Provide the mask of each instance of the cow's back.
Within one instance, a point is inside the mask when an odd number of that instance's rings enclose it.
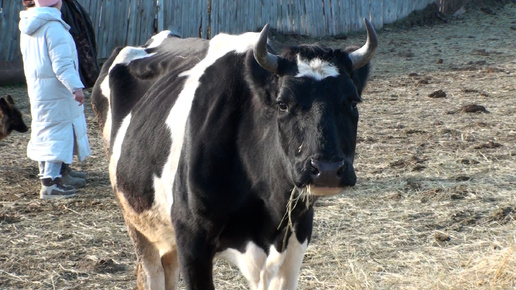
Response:
[[[191,68],[203,58],[207,45],[205,40],[197,39],[180,39],[166,31],[152,37],[146,45],[139,47],[128,46],[116,48],[103,65],[98,79],[93,89],[91,98],[92,106],[103,134],[105,149],[111,155],[112,141],[116,135],[123,119],[135,108],[154,108],[144,96],[148,95],[155,96],[155,92],[174,85],[181,86],[177,79],[179,74]],[[173,104],[175,95],[169,93],[164,97],[169,99],[164,101],[168,104]]]

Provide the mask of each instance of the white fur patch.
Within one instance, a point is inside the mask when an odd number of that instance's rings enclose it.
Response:
[[[317,58],[308,61],[303,59],[298,55],[297,57],[298,73],[295,77],[310,77],[318,81],[328,77],[335,77],[339,75],[338,68],[331,63]]]
[[[139,47],[135,47],[127,46],[122,49],[118,54],[111,66],[110,65],[109,71],[110,71],[118,64],[123,64],[127,65],[132,61],[152,56],[154,53],[149,54],[145,50],[148,48]]]
[[[246,251],[242,253],[234,249],[227,249],[216,256],[225,259],[238,267],[243,275],[248,279],[250,288],[254,290],[296,289],[300,269],[305,252],[309,242],[299,243],[294,233],[288,240],[287,249],[281,253],[276,250],[274,246],[271,246],[268,257],[265,251],[252,242],[248,243],[246,247]]]
[[[100,87],[101,91],[101,95],[103,96],[107,99],[108,105],[108,110],[106,115],[106,119],[104,124],[104,128],[101,128],[103,137],[104,144],[105,146],[109,146],[110,142],[110,137],[112,126],[112,121],[110,103],[110,99],[111,91],[109,85],[109,73],[104,79],[101,84]]]
[[[123,142],[132,117],[130,112],[123,120],[118,131],[113,145],[111,158],[110,159],[109,168],[111,183],[114,188],[117,183],[116,180],[116,171],[117,165],[121,155],[122,147]]]
[[[237,250],[233,249],[228,249],[222,252],[217,254],[217,258],[222,258],[237,266],[242,274],[249,282],[251,289],[258,289],[258,285],[260,284],[260,274],[265,265],[267,258],[265,251],[253,243],[251,242],[246,245],[246,250],[243,254]]]
[[[216,36],[210,41],[208,51],[206,57],[191,69],[180,74],[180,76],[187,77],[185,84],[167,118],[166,123],[171,132],[172,146],[164,168],[162,177],[154,179],[155,188],[160,190],[156,190],[156,196],[157,202],[166,202],[166,207],[170,209],[173,201],[170,197],[177,169],[184,137],[186,124],[190,111],[195,92],[200,84],[199,80],[204,73],[206,69],[227,53],[233,51],[236,53],[243,53],[254,47],[259,37],[259,33],[246,33],[241,35],[234,35],[220,34]]]
[[[297,287],[299,274],[304,255],[308,246],[308,242],[306,239],[303,243],[299,243],[294,233],[293,235],[289,238],[287,248],[285,252],[278,255],[282,255],[281,260],[281,264],[278,271],[274,276],[270,278],[270,283],[268,284],[268,288],[263,288],[266,289],[272,290],[275,289],[296,289]],[[269,263],[269,257],[268,260]]]
[[[152,41],[147,47],[148,48],[152,48],[157,47],[162,44],[164,40],[168,38],[171,34],[172,33],[168,30],[164,30],[155,35],[151,37]]]

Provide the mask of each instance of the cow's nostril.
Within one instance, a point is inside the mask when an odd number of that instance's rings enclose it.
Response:
[[[313,159],[311,159],[308,168],[309,171],[313,180],[313,184],[317,186],[330,187],[337,187],[341,183],[341,179],[347,175],[347,165],[344,160],[336,161],[328,161]]]
[[[320,170],[317,165],[316,162],[315,163],[313,159],[312,159],[310,163],[309,170],[312,175],[316,176],[320,174]]]
[[[344,174],[345,170],[346,170],[347,164],[345,161],[343,161],[337,171],[337,176],[340,177]]]
[[[339,168],[337,172],[337,176],[340,176],[338,177],[342,176],[342,174],[344,171],[344,166],[343,166]]]

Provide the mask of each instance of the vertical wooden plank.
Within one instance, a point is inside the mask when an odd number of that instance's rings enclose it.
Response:
[[[316,7],[318,11],[317,15],[319,15],[319,21],[324,25],[318,25],[317,30],[317,34],[313,36],[319,37],[322,36],[323,36],[326,34],[326,30],[327,26],[325,14],[324,9],[324,1],[326,0],[321,0],[317,2],[316,3]]]
[[[263,17],[267,20],[265,21],[270,24],[270,26],[277,29],[277,25],[273,20],[270,13],[272,4],[270,0],[264,0],[265,4],[266,5],[262,5],[262,13]]]
[[[231,15],[233,15],[233,12],[232,1],[224,1],[224,4],[226,8],[225,13],[226,15],[223,14],[223,16],[224,24],[221,32],[230,33],[230,31],[229,27]]]
[[[235,2],[234,0],[235,6],[235,13],[234,20],[232,23],[232,33],[235,34],[240,34],[242,31],[244,18],[244,14],[245,12],[243,8],[245,7],[243,1],[240,1],[236,0]]]
[[[308,19],[307,26],[309,30],[309,34],[308,35],[312,36],[312,37],[317,35],[316,23],[319,16],[317,13],[316,5],[316,1],[309,1],[308,9],[307,11]]]
[[[197,25],[199,32],[199,37],[206,38],[206,28],[207,20],[205,16],[207,7],[207,1],[205,0],[200,0],[196,2],[198,3],[197,7],[198,21]]]
[[[302,11],[301,9],[302,1],[291,1],[292,9],[293,25],[293,29],[294,33],[299,34],[303,34],[301,28],[301,19]]]
[[[383,1],[371,1],[370,12],[370,17],[369,19],[373,25],[376,29],[379,29],[383,27],[383,9],[384,9],[383,5]]]
[[[211,9],[211,0],[206,0],[208,1],[203,1],[203,5],[202,9],[203,13],[203,38],[208,39],[209,37],[209,31],[211,24],[211,20],[208,9]]]
[[[397,0],[384,0],[384,12],[383,14],[384,24],[388,24],[394,22],[395,20],[395,10],[396,12],[395,1]]]
[[[272,25],[280,31],[282,31],[280,25],[279,27],[277,16],[276,18],[277,12],[276,14],[278,2],[277,4],[273,1],[269,1],[271,2],[267,10],[268,15],[271,20]]]
[[[350,31],[354,31],[356,29],[356,25],[357,3],[354,1],[350,1],[348,8],[347,18],[348,20],[348,26]]]
[[[220,11],[220,0],[212,0],[212,4],[211,17],[212,21],[211,24],[211,38],[217,34],[218,34],[219,29],[219,25],[220,17],[219,19]]]
[[[288,16],[289,28],[292,33],[297,34],[298,34],[296,26],[296,10],[294,1],[290,0],[287,0],[288,6],[288,11],[287,9]]]
[[[357,6],[357,12],[355,22],[356,20],[357,26],[356,28],[358,32],[359,31],[363,29],[364,25],[362,18],[367,14],[364,1],[360,1]]]
[[[224,31],[225,25],[224,20],[225,22],[225,9],[227,9],[227,7],[226,0],[219,0],[220,4],[219,17],[219,29],[217,33],[220,33]]]
[[[246,29],[248,31],[253,31],[254,29],[258,29],[263,27],[263,25],[259,19],[257,19],[258,13],[260,11],[257,11],[256,6],[256,1],[254,0],[250,0],[248,1],[249,5],[248,7],[249,11],[249,20],[247,24]]]
[[[262,14],[267,23],[269,23],[270,26],[274,28],[277,28],[277,26],[275,22],[273,22],[273,21],[270,14],[271,4],[272,4],[270,0],[264,0],[264,5],[262,5]]]
[[[144,33],[142,33],[140,40],[140,44],[144,44],[155,32],[154,30],[155,28],[154,26],[156,14],[156,6],[157,2],[155,1],[139,1],[146,4],[143,9],[144,9],[145,15],[146,15],[144,25],[145,23],[144,29],[145,27]]]
[[[319,33],[322,21],[323,22],[321,7],[322,0],[315,0],[317,1],[313,1],[313,5],[312,7],[313,9],[310,27],[311,27],[311,37],[315,37],[319,36],[320,32]]]
[[[289,21],[288,8],[289,10],[288,0],[282,0],[280,3],[279,16],[281,23],[282,29],[285,31],[291,32],[291,29]]]
[[[99,22],[101,6],[101,1],[103,0],[90,0],[90,1],[86,3],[85,2],[83,6],[88,13],[92,24],[96,39],[97,45],[97,54],[99,54],[100,48],[100,47],[104,45],[103,43],[99,43]]]
[[[331,6],[331,10],[332,22],[331,21],[332,27],[331,25],[332,31],[332,35],[336,35],[342,33],[341,31],[339,15],[339,5],[338,7],[339,0],[331,0],[330,2]]]
[[[138,45],[137,37],[140,32],[137,27],[139,18],[138,11],[138,1],[130,0],[129,5],[123,5],[129,9],[126,13],[125,17],[122,15],[118,15],[118,21],[125,20],[127,23],[127,27],[125,33],[125,41],[124,45]],[[120,11],[117,7],[117,11],[121,12],[124,10],[121,6]],[[120,31],[118,35],[122,34]]]
[[[0,38],[1,44],[0,57],[0,61],[11,61],[17,58],[21,63],[21,54],[19,44],[19,37],[20,33],[18,27],[19,19],[19,11],[23,9],[23,6],[21,5],[21,1],[3,1],[3,11],[0,15]]]
[[[193,36],[191,30],[190,31],[191,15],[191,11],[190,7],[191,1],[179,1],[177,2],[182,4],[180,4],[180,8],[181,10],[175,15],[180,16],[181,20],[181,24],[183,28],[183,30],[186,35]]]
[[[174,12],[173,16],[175,23],[175,25],[177,25],[179,30],[184,37],[191,37],[186,28],[183,15],[187,14],[186,8],[184,4],[184,1],[178,0],[175,1],[174,10]]]
[[[199,14],[199,7],[198,5],[199,1],[190,1],[191,9],[192,13],[190,22],[191,24],[191,30],[194,36],[199,37],[199,30],[200,22],[199,24],[200,19]]]
[[[329,31],[329,19],[330,15],[329,14],[330,12],[328,8],[329,4],[329,0],[321,0],[321,4],[320,2],[321,8],[321,16],[322,14],[321,21],[322,19],[324,25],[320,28],[322,29],[319,36],[323,36],[328,35]]]
[[[160,32],[164,30],[164,14],[163,7],[164,1],[162,0],[157,0],[157,31]]]
[[[230,11],[228,10],[230,9],[228,1],[224,0],[221,0],[220,22],[219,33],[226,32],[227,32],[227,19],[229,16]]]
[[[341,33],[347,33],[349,30],[349,12],[350,14],[349,1],[347,0],[339,0],[339,11],[338,18],[339,16],[339,21],[341,24]]]
[[[315,14],[316,12],[314,6],[315,5],[315,1],[307,1],[307,32],[309,36],[313,36],[315,32],[314,26],[315,24],[316,15]]]
[[[362,30],[365,25],[362,19],[362,18],[366,16],[368,8],[366,8],[365,1],[362,0],[361,2],[360,0],[357,6],[357,12],[355,20],[357,24],[356,29],[358,31]]]
[[[263,25],[259,19],[257,19],[257,12],[258,12],[256,8],[256,0],[250,0],[248,1],[249,5],[248,7],[249,11],[249,18],[246,29],[248,31],[253,31],[258,29],[262,29]]]
[[[280,24],[283,30],[286,31],[291,32],[289,23],[288,18],[288,0],[281,0],[278,12],[279,16]]]
[[[109,24],[109,20],[107,20],[109,17],[108,13],[110,13],[110,9],[111,5],[108,1],[104,1],[102,7],[100,16],[99,21],[99,36],[101,36],[101,38],[96,38],[104,45],[100,47],[99,55],[103,58],[107,58],[108,56],[107,51],[109,46],[110,47],[115,47],[110,43],[109,42],[109,32],[107,28]]]
[[[243,10],[242,17],[242,24],[241,28],[240,33],[249,31],[249,20],[251,19],[252,15],[252,11],[248,10],[250,9],[250,3],[248,3],[252,1],[240,1],[240,5],[242,6],[242,12]]]

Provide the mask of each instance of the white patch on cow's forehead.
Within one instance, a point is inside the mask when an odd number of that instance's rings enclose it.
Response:
[[[165,168],[162,180],[170,182],[166,187],[171,189],[174,182],[174,179],[177,169],[185,132],[185,127],[190,111],[195,92],[200,84],[199,80],[202,76],[207,68],[213,64],[220,58],[230,52],[243,53],[253,48],[257,42],[259,37],[259,33],[247,33],[240,35],[234,35],[220,34],[215,36],[209,43],[208,51],[205,57],[191,69],[180,74],[179,77],[187,77],[184,86],[167,118],[166,123],[171,132],[172,145]]]
[[[335,77],[339,75],[338,68],[333,64],[327,61],[322,60],[318,58],[312,59],[310,60],[302,59],[298,54],[297,59],[298,73],[295,77],[310,77],[316,80],[321,80],[327,77]]]

